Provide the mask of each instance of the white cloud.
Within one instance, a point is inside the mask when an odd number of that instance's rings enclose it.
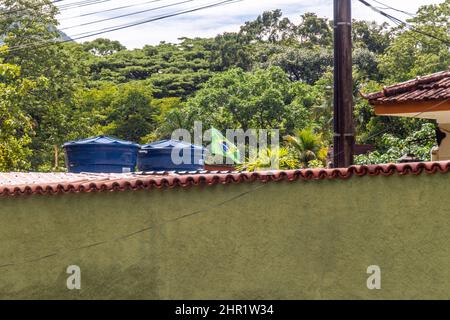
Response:
[[[281,9],[285,15],[295,21],[304,12],[314,12],[323,17],[333,18],[333,0],[245,0],[238,2],[157,21],[101,35],[111,39],[118,40],[129,48],[141,47],[146,44],[156,44],[161,41],[174,42],[181,37],[211,37],[226,31],[237,31],[244,22],[255,19],[261,13],[268,10]],[[95,5],[61,11],[60,28],[70,36],[75,38],[77,34],[153,18],[160,15],[189,9],[216,2],[219,0],[194,0],[174,6],[103,22],[69,29],[64,28],[107,18],[171,4],[182,2],[184,0],[158,0],[148,5],[149,0],[130,0],[125,2],[118,0],[112,0]],[[443,0],[378,0],[393,7],[413,13],[417,11],[418,7],[425,4],[439,3]],[[354,18],[382,22],[387,20],[383,17],[357,1],[352,1],[352,13]],[[84,14],[128,5],[141,4],[146,2],[147,4],[114,11],[100,13],[84,17],[77,17]],[[409,18],[405,14],[393,11],[388,11],[393,15],[402,19]],[[66,4],[76,2],[80,0],[63,1]],[[97,37],[87,38],[79,41],[87,41]],[[76,17],[72,19],[68,17]]]

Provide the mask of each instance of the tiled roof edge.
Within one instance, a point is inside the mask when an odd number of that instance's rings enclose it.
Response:
[[[420,76],[415,79],[410,80],[400,83],[384,87],[382,91],[371,93],[365,94],[361,93],[362,97],[368,100],[372,103],[376,103],[376,100],[384,97],[388,97],[406,92],[412,89],[414,89],[419,85],[436,82],[444,78],[450,77],[450,65],[448,70],[439,72],[432,74],[420,77]]]
[[[13,196],[37,194],[42,195],[49,195],[67,193],[77,193],[111,191],[120,191],[150,189],[170,189],[180,187],[185,188],[195,186],[210,186],[220,184],[232,184],[248,182],[265,182],[308,180],[341,179],[348,179],[354,176],[390,176],[395,174],[400,175],[412,175],[442,173],[450,172],[450,160],[440,162],[427,162],[396,164],[374,165],[360,165],[347,168],[327,169],[310,169],[264,172],[256,172],[221,174],[205,174],[170,176],[139,176],[114,180],[103,180],[78,183],[59,183],[38,185],[4,186],[0,187],[0,196]]]

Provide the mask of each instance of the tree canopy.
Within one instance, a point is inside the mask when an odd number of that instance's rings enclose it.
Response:
[[[332,108],[333,34],[332,21],[309,11],[290,21],[280,10],[265,12],[253,20],[246,22],[235,32],[226,32],[211,38],[182,38],[176,43],[162,43],[129,50],[118,41],[101,38],[81,43],[59,42],[65,36],[58,30],[57,9],[51,0],[1,0],[0,28],[3,32],[0,50],[0,170],[65,170],[55,159],[55,153],[62,161],[61,145],[66,141],[99,134],[106,134],[129,140],[145,143],[170,136],[172,131],[179,128],[192,129],[194,121],[202,121],[204,127],[213,126],[219,129],[280,129],[282,134],[292,137],[290,145],[287,140],[281,153],[285,156],[285,165],[316,166],[324,163],[323,148],[332,145]],[[376,91],[386,85],[446,69],[450,63],[449,41],[450,0],[438,4],[422,6],[408,24],[392,27],[387,24],[354,20],[352,29],[355,118],[357,142],[374,144],[377,152],[356,158],[359,163],[373,163],[389,161],[407,151],[415,152],[426,161],[428,148],[435,142],[431,133],[435,124],[425,120],[375,116],[372,108],[358,93]],[[276,151],[266,150],[273,155]]]

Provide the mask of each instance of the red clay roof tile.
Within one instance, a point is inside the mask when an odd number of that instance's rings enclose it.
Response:
[[[348,168],[326,169],[309,169],[265,172],[219,173],[193,174],[181,175],[177,174],[155,175],[135,174],[88,174],[52,173],[0,173],[0,196],[11,196],[37,194],[49,194],[91,192],[137,190],[144,189],[186,187],[202,185],[230,184],[248,182],[264,182],[333,179],[347,179],[354,176],[389,176],[394,174],[403,175],[411,174],[416,175],[423,174],[446,173],[450,171],[450,161],[430,162],[396,164],[352,166]]]
[[[365,95],[363,94],[364,98],[368,99],[371,104],[379,104],[395,102],[402,103],[414,101],[422,101],[445,100],[450,99],[450,66],[448,70],[421,77],[401,83],[385,87],[382,91]]]

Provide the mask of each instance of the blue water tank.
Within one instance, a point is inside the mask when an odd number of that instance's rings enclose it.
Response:
[[[206,149],[201,146],[197,146],[186,142],[174,140],[163,140],[141,146],[138,155],[137,165],[139,171],[191,171],[202,170],[204,166],[204,158]],[[173,153],[176,157],[171,157]]]
[[[69,172],[77,173],[84,172],[107,173],[115,173],[134,172],[137,160],[137,153],[140,146],[135,143],[105,136],[99,136],[91,138],[75,141],[68,142],[63,145],[66,158],[66,164]]]

